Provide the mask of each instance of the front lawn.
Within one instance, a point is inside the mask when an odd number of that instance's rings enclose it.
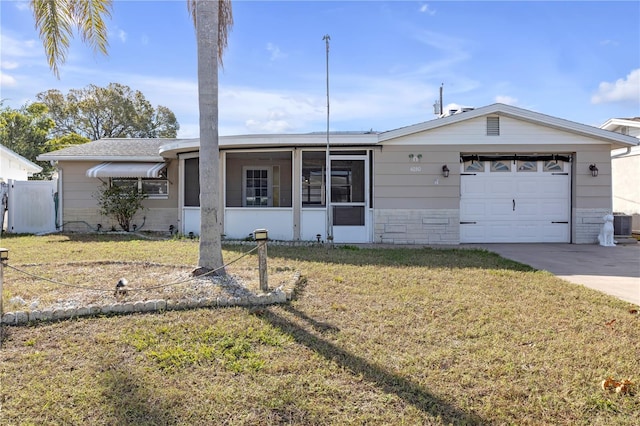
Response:
[[[202,309],[79,319],[19,327],[5,326],[0,365],[0,424],[95,425],[217,424],[248,425],[408,424],[631,425],[640,424],[640,395],[606,393],[599,385],[607,378],[640,380],[640,317],[627,303],[480,250],[414,248],[368,249],[353,247],[289,247],[269,245],[269,271],[300,271],[304,278],[290,303],[270,307]],[[110,287],[120,272],[110,271],[110,265],[146,263],[165,269],[196,266],[198,243],[189,239],[155,240],[126,236],[55,235],[3,237],[0,245],[10,249],[10,266],[34,270],[58,281],[79,283],[98,273]],[[28,304],[56,286],[52,283],[22,278],[17,271],[5,267],[4,301],[20,295]],[[258,264],[254,253],[227,268],[230,274]],[[225,262],[237,258],[248,246],[227,246],[224,252]],[[155,281],[163,280],[152,268],[148,271]]]

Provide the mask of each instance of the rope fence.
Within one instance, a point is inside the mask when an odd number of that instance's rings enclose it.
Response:
[[[196,280],[203,277],[209,276],[235,263],[257,250],[259,246],[257,246],[243,253],[238,257],[219,267],[200,275],[177,281],[171,283],[158,285],[149,287],[139,288],[131,287],[127,285],[127,291],[130,292],[156,290],[162,288],[170,287]],[[99,292],[106,292],[113,293],[114,288],[106,289],[77,285],[63,282],[37,275],[8,264],[6,264],[5,267],[38,280],[45,281],[61,286],[84,290]]]
[[[0,296],[0,347],[1,347],[4,325],[20,325],[44,321],[53,321],[90,316],[156,312],[190,309],[238,306],[261,306],[283,303],[292,300],[295,287],[301,280],[301,275],[297,270],[288,282],[272,289],[264,288],[262,293],[245,292],[226,294],[199,294],[195,296],[183,296],[176,298],[159,298],[155,299],[131,301],[116,298],[115,303],[111,301],[103,303],[93,301],[83,304],[73,304],[69,306],[55,306],[11,312],[3,312],[2,307],[2,300]],[[147,287],[130,288],[126,286],[126,291],[147,291],[167,287],[174,286],[213,274],[229,266],[257,250],[260,257],[260,244],[220,267],[202,274],[170,283]],[[0,267],[0,284],[2,280],[2,267],[6,267],[35,279],[47,281],[56,285],[97,292],[113,292],[114,288],[108,289],[72,284],[40,276],[1,262]]]

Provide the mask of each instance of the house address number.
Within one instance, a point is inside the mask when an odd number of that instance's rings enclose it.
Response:
[[[413,166],[409,168],[410,172],[415,172],[413,173],[419,172],[423,171],[422,170],[420,166]]]

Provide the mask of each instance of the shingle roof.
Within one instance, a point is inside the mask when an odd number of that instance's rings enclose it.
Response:
[[[107,161],[111,159],[116,159],[120,161],[164,161],[159,152],[161,146],[168,143],[180,141],[180,139],[152,138],[129,139],[125,138],[120,139],[116,138],[106,138],[87,143],[68,147],[63,149],[43,154],[38,157],[39,160],[90,160]]]

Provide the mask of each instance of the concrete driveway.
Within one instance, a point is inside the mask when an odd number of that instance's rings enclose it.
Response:
[[[470,244],[464,246],[472,248],[482,248],[498,254],[503,257],[525,264],[539,270],[545,270],[565,280],[592,288],[640,306],[640,244],[626,245],[620,245],[613,247],[603,247],[599,245],[549,244]]]

